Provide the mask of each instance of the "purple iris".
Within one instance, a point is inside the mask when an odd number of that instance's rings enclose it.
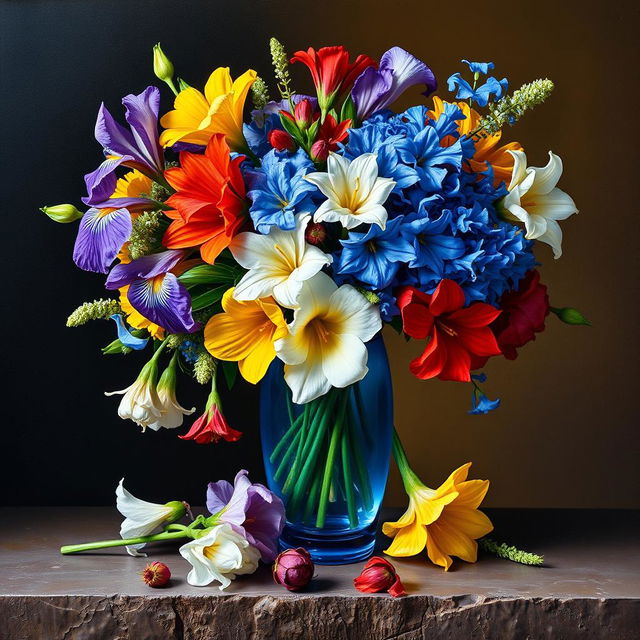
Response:
[[[427,65],[403,49],[396,46],[385,52],[381,58],[379,68],[369,67],[356,79],[351,95],[353,99],[359,120],[363,120],[374,113],[388,107],[409,87],[419,84],[426,84],[426,89],[423,93],[426,97],[435,90],[437,85],[433,72]]]
[[[201,326],[192,318],[191,299],[187,290],[170,271],[184,257],[184,250],[170,250],[164,252],[142,257],[127,264],[118,264],[111,271],[106,282],[106,288],[112,290],[129,285],[127,297],[132,306],[146,318],[171,333],[192,333]]]
[[[160,93],[156,87],[150,86],[138,95],[129,94],[121,100],[125,108],[125,118],[129,126],[128,129],[117,123],[103,103],[99,110],[95,128],[95,139],[102,145],[106,158],[98,168],[84,177],[88,192],[88,196],[82,200],[87,205],[94,206],[107,200],[115,190],[117,178],[115,174],[116,168],[122,165],[137,169],[150,177],[154,177],[162,173],[164,166],[163,152],[158,140],[158,120]]]
[[[278,497],[261,484],[251,484],[246,470],[240,470],[236,476],[233,487],[229,482],[222,480],[208,485],[206,502],[208,510],[214,515],[218,516],[219,521],[228,523],[261,553],[263,562],[272,562],[277,554],[277,540],[283,529],[285,517],[284,505]]]

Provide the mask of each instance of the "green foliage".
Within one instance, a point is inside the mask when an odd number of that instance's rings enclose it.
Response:
[[[483,538],[477,541],[480,548],[484,551],[492,554],[503,559],[522,564],[534,566],[541,566],[544,562],[544,557],[536,554],[520,550],[513,546],[510,546],[505,543],[500,543],[488,538]]]
[[[161,237],[164,232],[163,215],[161,211],[146,211],[139,215],[132,223],[132,230],[128,247],[129,254],[132,260],[148,255],[161,247]]]

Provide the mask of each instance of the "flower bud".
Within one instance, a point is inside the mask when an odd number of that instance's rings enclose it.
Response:
[[[300,129],[306,129],[311,123],[313,115],[313,109],[310,100],[305,98],[295,106],[294,115],[296,123]]]
[[[155,588],[166,586],[170,579],[171,573],[168,567],[163,563],[155,561],[147,565],[142,572],[142,580],[149,586]]]
[[[175,522],[183,518],[185,514],[190,513],[190,506],[188,503],[181,501],[171,501],[163,505],[170,508],[172,513],[167,517],[166,522],[171,523]]]
[[[320,223],[310,223],[307,227],[305,234],[305,240],[310,244],[316,246],[320,245],[326,240],[327,236],[327,232],[324,224]]]
[[[406,595],[403,585],[392,564],[384,558],[373,556],[366,564],[358,577],[354,579],[354,584],[355,588],[362,592],[373,593],[386,591],[394,597],[397,597]]]
[[[324,140],[317,140],[312,146],[310,151],[311,159],[315,162],[325,162],[328,156],[330,149],[330,145],[328,141]]]
[[[49,207],[42,207],[40,210],[48,216],[54,221],[60,223],[69,223],[81,218],[84,214],[81,212],[74,206],[70,204],[62,204]]]
[[[283,552],[278,555],[273,566],[273,573],[274,581],[291,591],[296,591],[302,589],[309,583],[313,576],[314,570],[314,564],[309,553],[306,549],[300,547],[296,549],[289,549]]]
[[[572,325],[580,325],[591,326],[591,322],[579,311],[574,308],[567,307],[563,308],[551,308],[550,310],[557,315],[558,318],[565,323]]]
[[[279,151],[295,151],[296,145],[290,134],[285,131],[278,129],[274,129],[269,132],[268,137],[269,142],[273,148]]]
[[[174,74],[174,67],[161,48],[160,43],[157,43],[153,48],[153,70],[157,78],[165,82],[169,82],[172,81]]]

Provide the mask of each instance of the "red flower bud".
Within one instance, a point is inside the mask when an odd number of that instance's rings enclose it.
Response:
[[[142,579],[148,586],[156,588],[166,586],[171,578],[171,573],[168,567],[163,563],[155,561],[146,566],[142,573]]]
[[[392,597],[397,597],[406,595],[403,584],[394,567],[390,562],[383,558],[374,556],[367,562],[359,576],[354,579],[354,585],[359,591],[371,593],[387,591]]]
[[[295,141],[293,139],[290,134],[283,130],[278,129],[274,129],[269,132],[268,137],[269,142],[273,148],[279,151],[294,151],[296,147]]]
[[[330,145],[328,141],[324,140],[318,140],[312,145],[310,154],[311,158],[314,162],[323,162],[327,159],[330,149]]]
[[[310,100],[305,98],[295,106],[294,113],[296,124],[302,129],[306,129],[311,124],[313,116],[313,109]]]
[[[310,244],[315,246],[320,245],[325,241],[327,236],[327,232],[325,227],[323,223],[310,223],[307,227],[305,233],[305,240]]]
[[[314,564],[309,553],[306,549],[300,547],[296,549],[289,549],[283,552],[278,555],[273,566],[273,573],[274,581],[291,591],[296,591],[302,589],[309,583],[313,576],[314,570]]]

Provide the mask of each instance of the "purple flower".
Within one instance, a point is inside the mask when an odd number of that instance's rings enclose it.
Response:
[[[131,94],[124,97],[122,102],[125,107],[125,116],[129,129],[117,123],[103,103],[99,110],[95,128],[95,139],[100,143],[107,158],[96,170],[84,176],[89,195],[82,201],[88,205],[93,206],[108,199],[114,192],[117,179],[115,173],[116,168],[123,165],[136,169],[151,177],[161,174],[164,169],[163,152],[158,140],[158,119],[160,92],[156,87],[150,86],[138,95]]]
[[[285,517],[284,505],[278,497],[261,484],[251,484],[246,470],[242,470],[236,475],[233,486],[224,480],[208,484],[206,508],[214,515],[218,515],[218,521],[228,523],[239,533],[245,536],[249,543],[259,550],[263,561],[270,562],[274,560],[277,554],[277,540],[283,529]]]
[[[363,120],[374,113],[388,107],[408,88],[417,84],[426,84],[426,89],[423,95],[427,96],[435,90],[437,85],[434,74],[426,64],[416,58],[400,47],[393,47],[381,56],[379,68],[367,67],[356,80],[351,94],[355,105],[358,117]]]
[[[111,271],[106,282],[106,288],[112,290],[129,285],[127,297],[132,306],[146,318],[162,327],[171,333],[192,333],[201,326],[192,318],[191,299],[187,290],[171,271],[185,255],[183,250],[171,250],[142,257],[127,264],[118,264]]]

